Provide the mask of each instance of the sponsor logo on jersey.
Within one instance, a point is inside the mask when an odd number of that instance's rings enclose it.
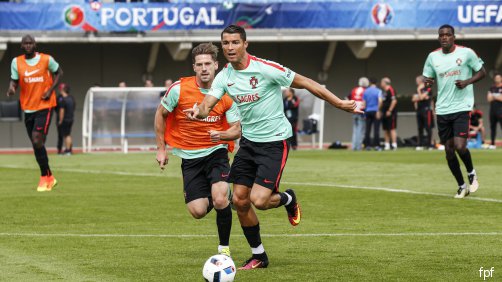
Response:
[[[244,103],[255,102],[259,100],[260,98],[259,94],[257,93],[253,94],[240,95],[236,96],[236,102],[239,103]]]
[[[459,67],[462,63],[462,60],[459,58],[457,58],[456,63]]]
[[[215,123],[220,121],[221,120],[221,116],[207,116],[207,117],[203,119],[199,119],[199,121],[201,121],[211,123]]]
[[[33,83],[44,82],[44,80],[43,76],[39,76],[41,77],[25,77],[24,80],[25,83]]]
[[[453,76],[457,76],[461,74],[461,71],[459,70],[456,70],[447,72],[443,73],[440,73],[440,77],[443,78],[445,78]]]
[[[258,83],[258,79],[254,76],[253,75],[250,79],[250,84],[252,87],[252,89],[255,89]]]

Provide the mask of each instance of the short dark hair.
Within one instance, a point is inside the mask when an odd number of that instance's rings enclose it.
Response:
[[[445,25],[440,26],[438,30],[438,31],[444,28],[448,28],[451,29],[453,35],[455,35],[455,31],[454,27],[448,24],[443,24]]]
[[[370,77],[369,80],[370,84],[377,84],[377,79],[374,77]]]
[[[238,33],[243,41],[246,41],[246,34],[245,30],[241,26],[233,25],[229,25],[222,31],[221,35],[221,39],[223,38],[223,34],[226,33],[233,34]]]
[[[195,57],[199,55],[208,54],[206,55],[211,55],[213,61],[217,61],[218,51],[218,47],[209,42],[210,43],[202,43],[195,47],[192,51],[192,62],[195,63]]]

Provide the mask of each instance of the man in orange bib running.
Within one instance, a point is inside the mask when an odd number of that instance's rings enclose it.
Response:
[[[155,118],[155,126],[157,145],[158,149],[156,158],[162,170],[167,163],[166,143],[172,147],[172,153],[182,158],[182,168],[185,202],[190,213],[196,219],[202,218],[214,207],[216,211],[216,221],[219,237],[218,253],[230,256],[229,241],[232,222],[232,215],[229,198],[231,200],[230,189],[227,180],[230,169],[228,151],[232,151],[234,146],[233,140],[239,138],[241,129],[239,111],[231,98],[225,96],[212,110],[206,118],[195,121],[189,121],[183,110],[194,107],[201,103],[211,87],[218,65],[217,58],[218,48],[210,43],[204,43],[199,45],[192,50],[193,69],[196,75],[191,77],[184,77],[172,84],[166,92],[157,110]]]
[[[63,71],[57,62],[49,55],[36,52],[36,43],[34,37],[30,35],[24,35],[20,44],[24,54],[13,59],[11,65],[11,78],[7,96],[14,95],[18,86],[20,87],[20,97],[21,107],[25,114],[25,125],[33,147],[36,159],[41,171],[41,176],[36,190],[40,192],[49,191],[58,183],[50,170],[48,158],[45,146],[45,142],[49,127],[52,113],[52,109],[56,106],[56,96],[54,90],[62,77]]]

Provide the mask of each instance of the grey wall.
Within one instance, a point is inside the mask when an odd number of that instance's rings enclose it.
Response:
[[[78,105],[73,133],[75,146],[81,146],[81,121],[83,101],[87,89],[97,82],[102,86],[116,86],[122,79],[130,86],[142,86],[142,76],[145,72],[151,44],[39,44],[39,51],[51,54],[61,65],[65,74],[63,80],[72,87],[72,94],[76,97]],[[386,41],[380,42],[368,60],[357,60],[344,42],[338,44],[326,86],[340,97],[345,97],[355,85],[358,77],[363,75],[375,77],[390,76],[394,87],[399,94],[409,95],[415,92],[415,76],[421,72],[427,54],[438,47],[437,41]],[[251,41],[248,50],[253,55],[278,62],[303,75],[316,79],[323,62],[328,43],[324,42],[300,43],[255,43]],[[162,44],[160,49],[156,68],[153,73],[155,86],[162,86],[165,78],[175,79],[192,74],[191,59],[181,62],[174,62]],[[335,140],[350,141],[351,135],[351,115],[327,106],[324,142],[330,142]],[[0,147],[31,147],[22,122],[0,124]],[[456,43],[473,48],[483,59],[487,70],[492,70],[502,42],[495,40],[485,40],[483,41],[465,41]],[[3,96],[7,90],[11,58],[20,54],[19,44],[10,44],[0,64],[0,92]],[[492,81],[488,78],[475,85],[476,101],[480,109],[487,113],[486,93]],[[416,125],[413,117],[401,117],[398,121],[398,134],[402,137],[416,136]],[[47,142],[48,147],[56,147],[56,128],[52,125]],[[223,67],[223,56],[220,55],[221,67]]]

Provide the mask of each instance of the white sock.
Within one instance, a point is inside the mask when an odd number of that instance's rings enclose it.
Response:
[[[397,143],[392,143],[392,146],[395,150],[397,147]]]
[[[390,148],[390,143],[385,143],[385,148]]]
[[[218,247],[218,251],[219,253],[222,249],[226,248],[229,248],[229,246],[225,246],[219,245]]]
[[[288,205],[292,202],[292,196],[287,193],[284,193],[287,195],[288,199],[285,205],[287,206]]]
[[[459,186],[459,188],[466,189],[467,187],[466,183],[462,184],[464,185]]]
[[[471,172],[468,172],[469,175],[476,175],[476,172],[474,168]]]
[[[265,252],[264,248],[262,244],[259,245],[259,246],[255,248],[251,248],[252,252],[252,254],[261,254]]]

